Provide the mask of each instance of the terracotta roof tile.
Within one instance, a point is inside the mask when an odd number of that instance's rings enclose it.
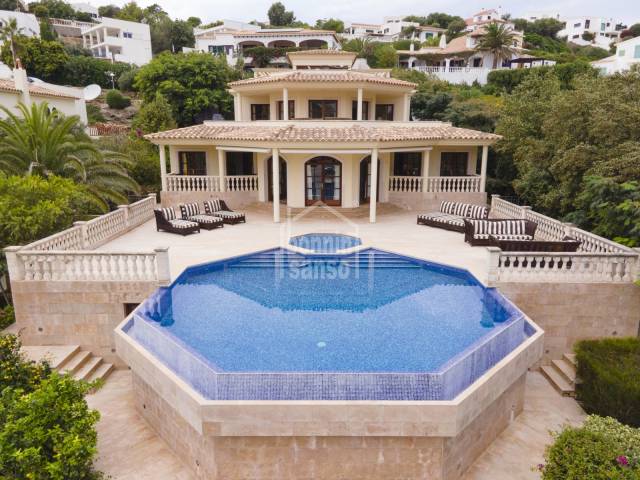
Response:
[[[292,70],[285,73],[277,73],[228,83],[230,87],[239,86],[244,86],[285,82],[305,83],[328,82],[361,83],[377,84],[403,87],[410,88],[416,88],[417,84],[401,80],[368,73],[357,72],[350,70],[337,70],[333,71],[321,70]]]
[[[146,135],[148,140],[221,140],[279,142],[301,143],[306,142],[380,142],[426,140],[485,140],[496,141],[502,137],[494,134],[473,130],[454,127],[447,123],[436,122],[388,122],[359,124],[355,123],[338,124],[327,121],[327,126],[311,125],[304,125],[302,121],[294,124],[264,125],[236,124],[229,122],[210,123]]]
[[[31,95],[40,96],[44,96],[62,98],[77,98],[72,95],[36,85],[30,85],[29,90]],[[16,88],[13,80],[7,79],[0,79],[0,91],[15,93],[21,93],[21,91]]]

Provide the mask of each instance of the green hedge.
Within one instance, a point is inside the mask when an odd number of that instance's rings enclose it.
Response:
[[[562,432],[554,434],[555,442],[545,450],[545,464],[539,466],[543,480],[636,480],[640,478],[640,430],[623,425],[614,419],[595,416],[589,416],[582,428],[567,427]]]
[[[640,427],[640,338],[622,338],[585,341],[578,343],[575,349],[577,362],[577,374],[580,381],[576,386],[577,399],[587,412],[615,418],[621,422],[636,427]]]
[[[109,107],[113,109],[117,109],[121,110],[126,108],[131,105],[131,101],[129,97],[125,96],[118,90],[110,90],[106,96],[106,101]]]

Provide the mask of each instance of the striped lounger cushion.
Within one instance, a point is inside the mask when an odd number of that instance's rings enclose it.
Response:
[[[214,217],[206,215],[194,215],[196,216],[189,217],[189,219],[188,220],[200,223],[209,224],[214,224],[221,223],[223,222],[222,218],[218,217]]]
[[[474,219],[486,219],[488,218],[489,210],[487,207],[478,205],[470,205],[470,208],[468,213],[468,217]]]
[[[216,200],[205,201],[204,203],[205,211],[206,214],[212,214],[221,211],[221,204],[220,200],[216,199]]]
[[[168,221],[176,220],[176,215],[175,211],[173,207],[165,207],[167,208],[162,208],[160,209],[165,219]]]
[[[470,220],[474,227],[474,238],[481,239],[486,239],[492,236],[502,240],[533,240],[532,236],[526,234],[526,225],[524,220],[507,220],[494,222],[481,220]]]
[[[180,207],[181,215],[183,219],[188,219],[195,216],[200,214],[199,204],[195,203],[189,203],[187,204],[180,205]]]
[[[180,219],[174,219],[169,221],[169,222],[174,228],[183,229],[189,228],[198,227],[198,224],[194,222]]]
[[[439,213],[438,212],[434,213],[422,214],[418,216],[419,219],[432,220],[436,221],[440,223],[444,223],[458,226],[463,227],[464,225],[464,220],[460,217],[454,216],[449,214]]]
[[[217,211],[212,214],[214,215],[221,218],[229,219],[233,219],[240,218],[244,217],[244,214],[240,212],[236,212],[224,211],[220,210],[222,211]]]
[[[458,216],[463,217],[467,216],[470,205],[462,203],[446,201],[442,201],[440,208],[440,212],[444,213]]]

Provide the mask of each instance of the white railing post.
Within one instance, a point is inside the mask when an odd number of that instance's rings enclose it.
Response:
[[[159,247],[154,249],[156,256],[156,265],[157,271],[158,283],[162,285],[169,285],[171,281],[168,247]]]
[[[532,207],[528,206],[521,206],[520,208],[521,210],[520,211],[521,219],[527,220],[528,218],[528,211],[529,213],[532,209]]]
[[[25,279],[25,269],[24,264],[22,260],[19,256],[17,252],[24,247],[18,246],[9,246],[4,249],[5,256],[7,261],[7,267],[10,281],[13,280],[19,281]]]
[[[487,286],[494,286],[499,280],[499,269],[500,263],[501,249],[497,247],[487,247],[488,255],[488,267]]]
[[[563,223],[564,227],[564,236],[567,237],[573,237],[573,229],[575,226],[575,224],[567,222]]]
[[[126,228],[128,228],[129,224],[129,205],[120,205],[116,208],[118,208],[118,210],[122,210],[124,214],[124,223]]]
[[[224,151],[220,149],[217,150],[218,159],[219,181],[219,192],[226,192],[226,156]]]
[[[85,249],[88,243],[87,222],[85,221],[77,221],[73,223],[74,228],[75,227],[79,227],[81,232],[81,249]]]

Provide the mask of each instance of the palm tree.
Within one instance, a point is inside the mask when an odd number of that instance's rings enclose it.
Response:
[[[127,174],[128,159],[123,155],[98,149],[84,132],[78,117],[65,117],[50,109],[46,102],[29,106],[18,104],[19,115],[4,107],[0,107],[6,118],[0,121],[0,170],[10,174],[35,174],[43,176],[56,175],[73,179],[77,182],[85,185],[88,192],[96,203],[108,211],[108,202],[122,203],[127,201],[126,192],[138,192],[140,186]]]
[[[487,26],[485,35],[480,38],[475,50],[489,52],[493,54],[493,69],[497,68],[499,60],[510,58],[516,50],[514,46],[514,40],[515,36],[511,29],[503,24],[492,23]]]
[[[15,69],[16,65],[16,59],[15,38],[21,33],[22,29],[18,27],[17,21],[16,17],[8,20],[8,22],[0,28],[0,39],[4,42],[8,42],[12,56],[13,66]]]

